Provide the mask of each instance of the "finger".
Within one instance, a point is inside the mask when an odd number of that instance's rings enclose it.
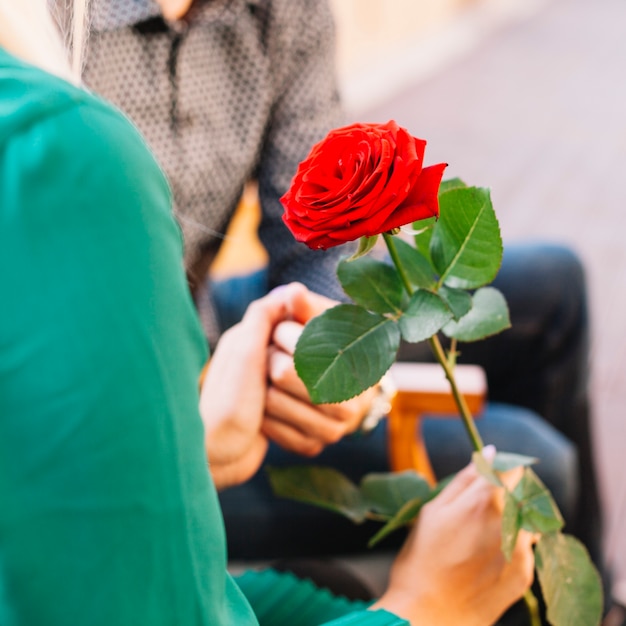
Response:
[[[306,435],[322,441],[328,444],[337,442],[346,432],[346,424],[326,414],[318,408],[278,389],[271,385],[267,391],[266,402],[266,414],[287,424]]]
[[[512,491],[516,486],[522,478],[524,471],[524,467],[520,466],[512,469],[505,472],[498,473],[499,476],[503,484],[504,484],[508,491]]]
[[[247,308],[242,320],[238,326],[242,324],[250,328],[255,327],[264,330],[262,334],[265,342],[269,343],[269,338],[275,326],[281,321],[289,318],[290,300],[289,289],[286,287],[284,291],[275,290],[263,297],[252,302]]]
[[[215,484],[218,490],[237,485],[249,480],[258,470],[266,456],[269,444],[268,439],[260,434],[252,442],[246,454],[230,462],[213,462],[209,454],[209,467]]]
[[[303,324],[312,318],[320,314],[326,310],[338,304],[338,302],[326,297],[310,291],[303,285],[299,283],[290,283],[289,285],[280,288],[281,292],[286,298],[289,312],[292,319]]]
[[[324,444],[317,439],[307,436],[300,431],[283,422],[272,417],[266,416],[261,425],[261,432],[269,439],[281,447],[302,456],[311,457],[318,455],[324,448]]]
[[[273,385],[301,400],[306,401],[310,403],[310,397],[305,385],[297,374],[292,356],[280,349],[271,346],[268,350],[268,376]]]
[[[474,465],[470,463],[456,475],[437,497],[436,500],[441,503],[448,503],[454,500],[474,483],[478,477],[478,473]]]
[[[535,560],[532,547],[533,535],[522,530],[519,534],[517,542],[513,552],[511,560],[503,566],[503,570],[500,576],[499,584],[494,586],[494,592],[496,596],[501,596],[501,600],[503,604],[510,605],[520,598],[531,587],[534,577]]]
[[[296,345],[304,327],[303,325],[294,321],[288,320],[278,324],[274,330],[272,338],[272,342],[285,352],[291,355],[294,354]]]

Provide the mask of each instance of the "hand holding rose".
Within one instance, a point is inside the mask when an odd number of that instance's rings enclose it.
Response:
[[[495,487],[479,474],[475,466],[470,464],[433,500],[424,506],[392,568],[388,590],[372,608],[384,608],[407,619],[412,624],[423,626],[487,626],[496,622],[503,612],[526,592],[533,580],[534,558],[532,548],[535,536],[521,530],[510,562],[506,560],[501,549],[501,534],[504,489]],[[522,476],[521,467],[500,476],[507,488],[512,489]]]

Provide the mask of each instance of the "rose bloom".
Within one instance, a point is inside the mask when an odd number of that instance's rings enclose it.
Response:
[[[423,158],[426,142],[411,135],[392,120],[385,124],[370,124],[358,123],[331,131],[325,139],[315,145],[308,156],[299,166],[290,188],[281,199],[285,212],[282,218],[296,239],[314,249],[325,249],[367,236],[371,237],[423,219],[439,215],[438,191],[446,164],[423,167]]]

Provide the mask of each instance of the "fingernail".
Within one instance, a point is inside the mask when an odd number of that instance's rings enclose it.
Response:
[[[287,285],[279,285],[270,290],[268,294],[269,295],[273,296],[277,295],[281,295],[287,288]]]
[[[494,445],[490,444],[485,446],[484,446],[482,450],[482,454],[485,459],[489,461],[493,461],[496,455],[496,449]]]

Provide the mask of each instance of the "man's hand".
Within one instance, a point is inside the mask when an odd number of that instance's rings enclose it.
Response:
[[[271,384],[268,389],[266,408],[266,416],[262,429],[265,435],[283,447],[304,456],[314,456],[321,452],[326,445],[335,443],[358,428],[369,409],[376,393],[372,388],[362,394],[345,402],[334,404],[312,404],[305,386],[297,374],[294,366],[293,357],[295,346],[303,328],[303,323],[296,321],[280,322],[273,333],[273,344],[269,352],[268,370]],[[329,301],[309,292],[309,299],[317,302],[320,307]],[[304,311],[313,314],[317,314],[315,306],[307,306]],[[298,318],[304,321],[301,310]]]
[[[249,306],[242,321],[223,334],[212,358],[201,393],[200,409],[205,425],[205,444],[215,484],[219,489],[242,483],[259,469],[267,451],[269,438],[289,450],[311,457],[357,428],[368,410],[375,392],[371,390],[345,403],[329,405],[313,405],[308,393],[295,371],[292,354],[299,334],[307,321],[335,304],[332,300],[313,293],[300,284],[293,283],[277,289]]]

